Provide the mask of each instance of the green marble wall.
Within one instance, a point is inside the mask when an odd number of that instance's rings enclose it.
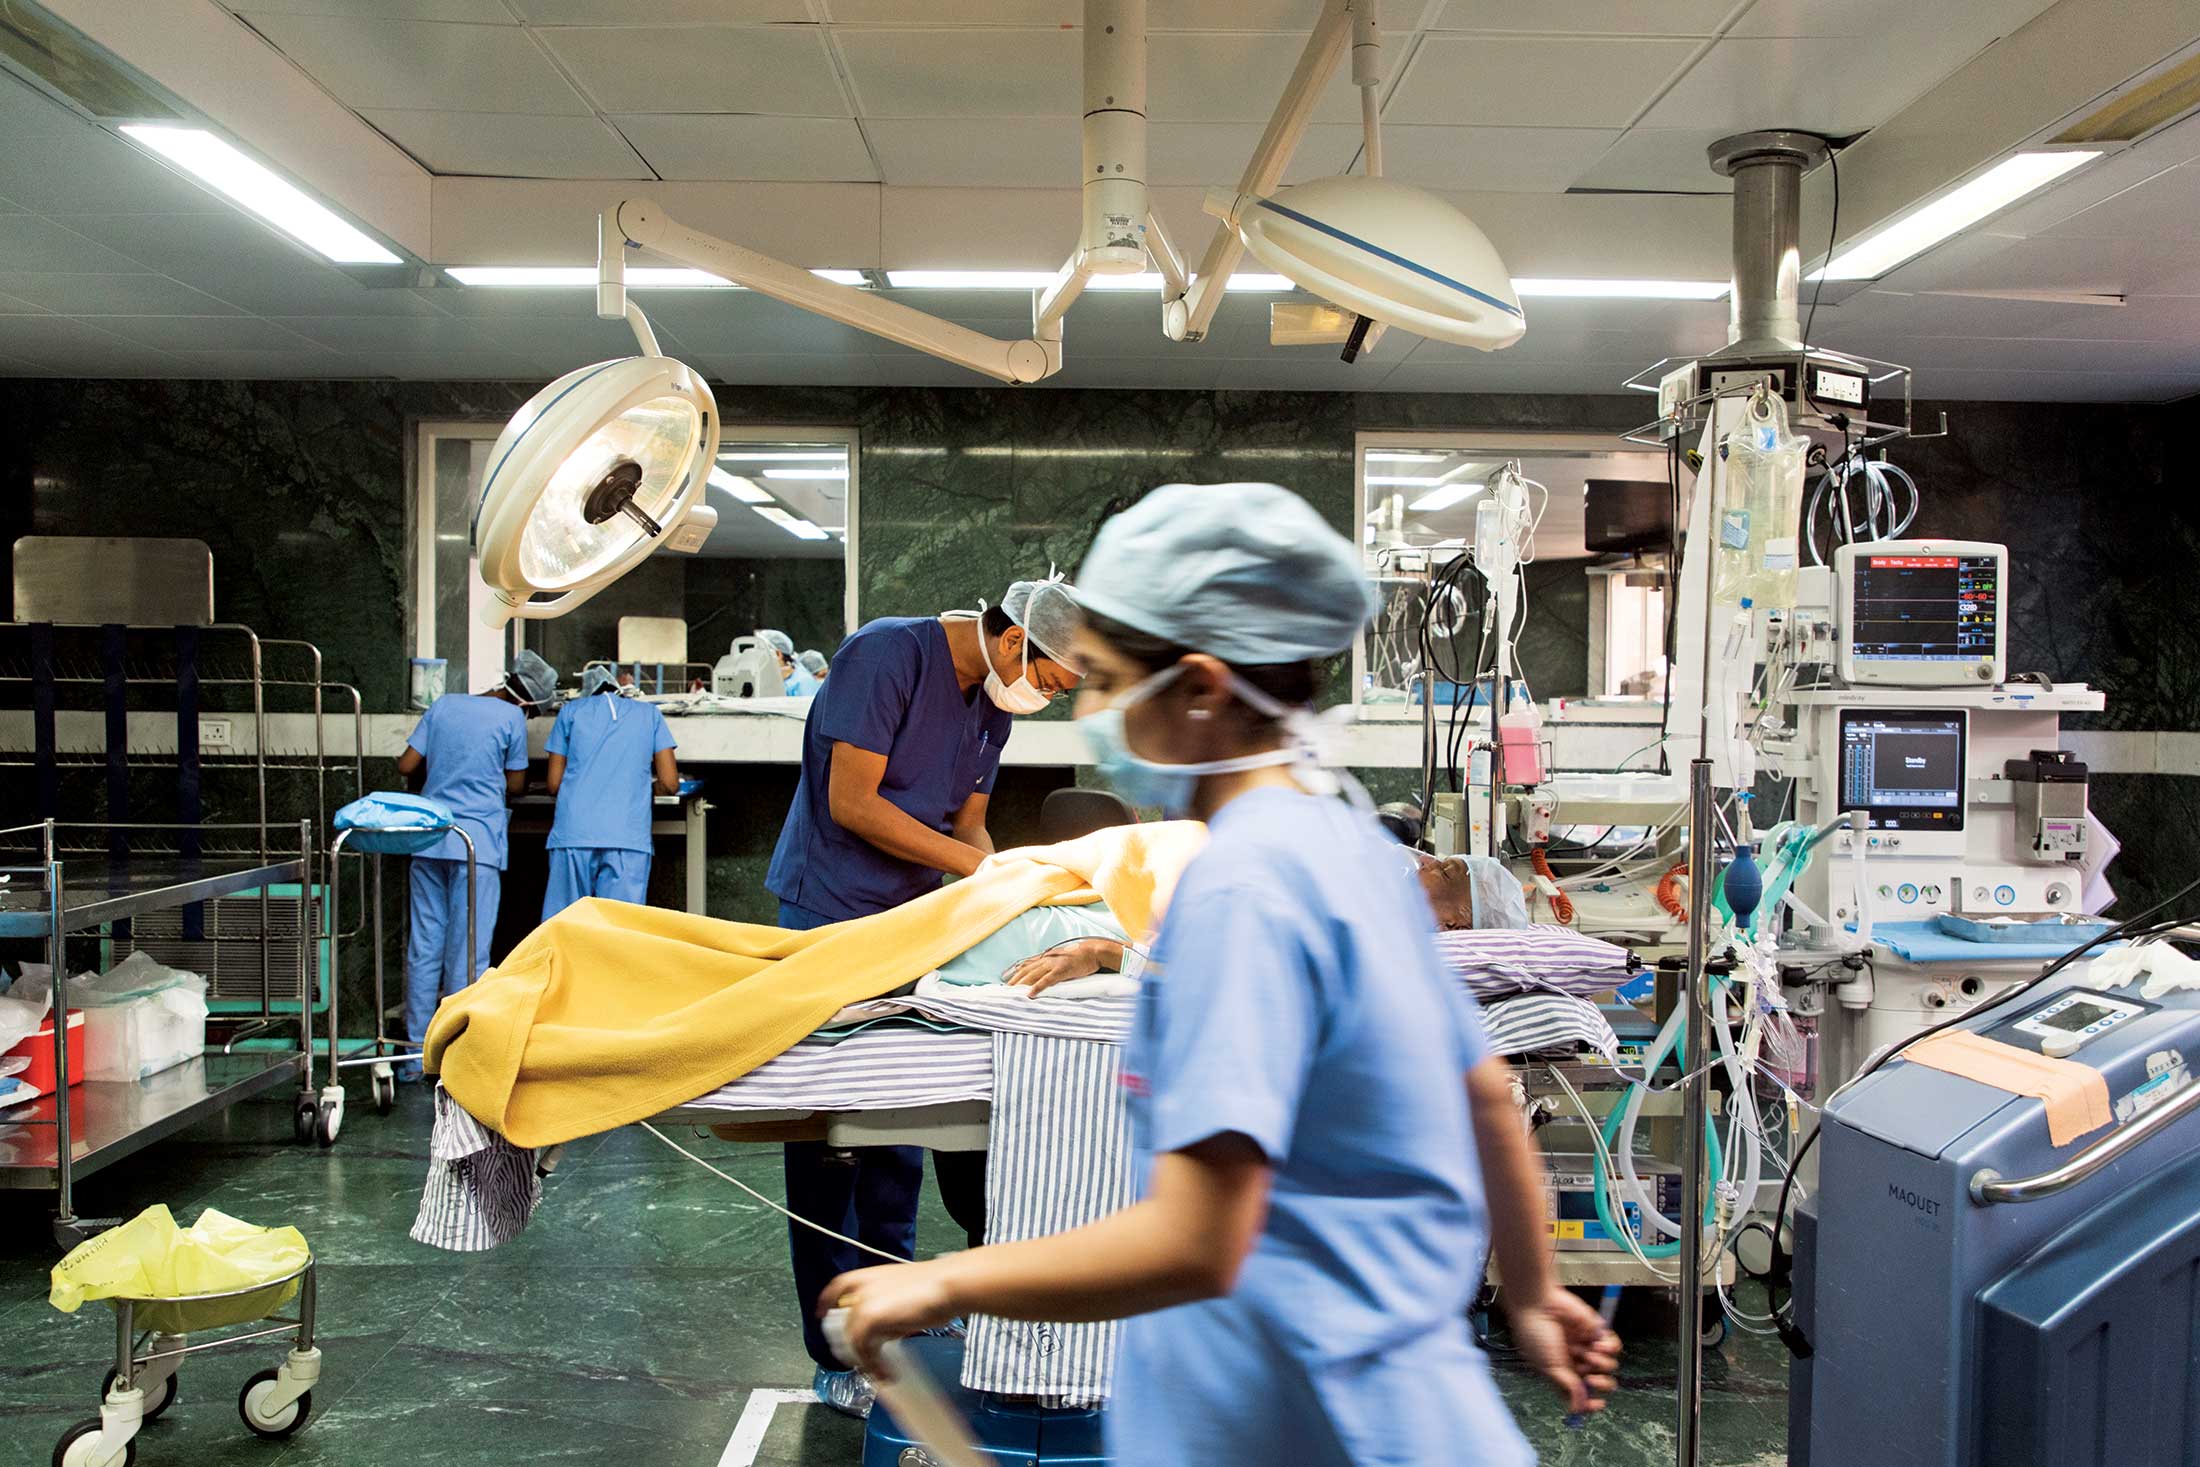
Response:
[[[410,444],[421,419],[502,420],[536,385],[345,382],[0,381],[0,533],[194,535],[214,547],[218,616],[321,645],[330,678],[360,685],[371,709],[401,708],[406,688]],[[853,427],[860,431],[860,614],[923,614],[997,598],[1012,578],[1074,568],[1100,521],[1159,483],[1270,480],[1295,488],[1342,530],[1351,518],[1353,436],[1358,430],[1623,429],[1640,418],[1639,398],[979,389],[740,389],[719,393],[728,422]],[[2200,729],[2200,633],[2185,596],[2200,539],[2179,451],[2197,424],[2192,406],[2065,406],[1949,404],[1951,435],[1894,448],[1929,492],[1916,532],[2007,541],[2018,561],[2011,663],[2101,685],[2110,699],[2097,727]],[[606,643],[619,610],[659,610],[675,581],[705,653],[737,627],[782,624],[802,643],[828,647],[838,628],[838,588],[795,564],[667,560],[561,623],[538,624],[543,647],[567,666]],[[792,770],[746,767],[710,771],[712,904],[723,916],[766,917],[759,881],[792,787]],[[2128,892],[2166,892],[2191,873],[2177,823],[2150,819],[2148,811],[2193,803],[2200,784],[2158,777],[2115,777],[2096,786],[2102,811],[2130,842],[2117,874]],[[1522,657],[1542,693],[1578,690],[1585,674],[1585,591],[1577,568],[1538,569]],[[1067,771],[1010,770],[996,799],[1003,840],[1028,835],[1040,799]],[[534,899],[517,875],[507,913],[523,914]]]

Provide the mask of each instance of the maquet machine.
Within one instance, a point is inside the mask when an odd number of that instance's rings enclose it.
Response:
[[[1802,1467],[1879,1463],[1943,1467],[2183,1467],[2200,1455],[2200,1097],[2190,1067],[2200,1056],[2200,989],[2145,996],[2144,985],[2095,982],[2082,965],[2012,999],[1968,1015],[1954,1028],[1976,1052],[1926,1063],[1899,1055],[1837,1096],[1824,1115],[1819,1187],[1795,1218],[1794,1320],[1812,1352],[1792,1365],[1789,1463]],[[2047,1117],[2051,1106],[2076,1114],[2058,1146]]]

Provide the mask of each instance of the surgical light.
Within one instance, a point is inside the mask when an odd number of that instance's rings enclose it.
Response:
[[[401,264],[400,258],[280,176],[211,133],[196,128],[127,124],[118,129],[125,137],[177,165],[224,196],[331,261],[340,264]]]
[[[649,352],[577,369],[549,384],[515,414],[493,447],[473,530],[481,577],[492,594],[482,616],[489,625],[559,616],[574,608],[662,546],[690,553],[700,548],[718,518],[702,492],[719,443],[720,418],[703,377],[677,361]]]
[[[1482,231],[1460,211],[1428,191],[1384,177],[1336,176],[1285,187],[1265,196],[1209,194],[1207,209],[1227,219],[1252,257],[1312,293],[1362,317],[1430,338],[1488,350],[1508,346],[1525,332],[1525,316],[1500,256]]]
[[[2073,150],[2021,152],[1921,208],[1885,226],[1837,253],[1819,275],[1835,280],[1874,280],[1906,261],[2102,155],[2099,151]]]

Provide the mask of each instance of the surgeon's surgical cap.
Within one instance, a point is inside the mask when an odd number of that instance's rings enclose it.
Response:
[[[510,663],[508,683],[517,685],[514,689],[531,704],[538,706],[546,704],[555,692],[557,684],[557,671],[538,654],[529,649],[521,649]]]
[[[1164,485],[1104,524],[1076,580],[1077,600],[1086,610],[1172,644],[1245,666],[1313,661],[1350,647],[1379,605],[1358,551],[1299,496],[1274,484]]]
[[[806,649],[801,652],[795,661],[813,676],[822,675],[827,671],[828,665],[827,660],[821,652],[815,649]]]
[[[774,648],[778,653],[790,659],[795,656],[795,648],[790,636],[781,630],[760,629],[757,634],[760,640]]]
[[[605,688],[614,686],[616,681],[615,674],[609,666],[599,664],[586,667],[582,675],[581,690],[583,697],[591,696]]]
[[[1000,608],[1034,642],[1033,655],[1042,656],[1081,676],[1084,668],[1071,651],[1080,616],[1078,605],[1067,586],[1056,577],[1045,580],[1014,582],[1004,596]]]

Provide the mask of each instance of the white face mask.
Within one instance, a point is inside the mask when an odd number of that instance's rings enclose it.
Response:
[[[981,654],[988,668],[984,686],[987,695],[996,706],[1014,715],[1029,715],[1043,710],[1050,701],[1050,696],[1033,685],[1029,678],[1030,639],[1027,632],[1022,639],[1020,676],[1012,683],[1005,683],[993,668],[988,641],[981,622],[979,629]]]

